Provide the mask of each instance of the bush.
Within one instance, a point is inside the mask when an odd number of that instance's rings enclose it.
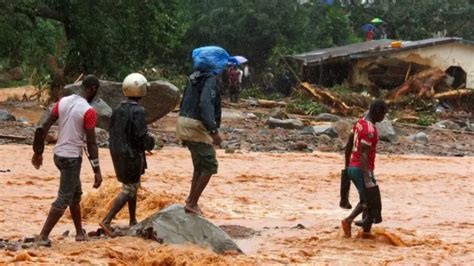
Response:
[[[288,113],[292,113],[306,115],[316,115],[325,112],[324,108],[318,104],[318,103],[306,98],[298,98],[291,102],[287,105],[287,111]]]
[[[242,90],[241,93],[241,98],[251,98],[260,99],[273,100],[278,99],[282,97],[279,93],[271,93],[269,94],[264,92],[261,87],[255,86]]]
[[[417,121],[417,124],[421,126],[429,126],[433,124],[437,121],[436,117],[432,114],[424,114],[419,117]]]

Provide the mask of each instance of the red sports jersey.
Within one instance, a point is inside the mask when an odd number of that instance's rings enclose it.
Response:
[[[350,166],[361,167],[361,146],[362,144],[370,146],[368,157],[368,167],[369,171],[373,171],[375,167],[376,147],[378,140],[378,133],[377,129],[373,123],[364,119],[365,118],[360,118],[354,125],[352,131],[354,135],[353,149],[351,157]]]

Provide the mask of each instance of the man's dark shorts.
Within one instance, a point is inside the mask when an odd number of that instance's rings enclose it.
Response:
[[[54,162],[56,166],[60,171],[60,184],[57,198],[52,205],[56,208],[61,209],[65,209],[72,204],[79,203],[81,199],[82,191],[81,187],[80,174],[82,159],[81,157],[75,158],[67,158],[54,155]]]
[[[350,166],[348,169],[348,173],[353,183],[356,187],[358,191],[359,195],[359,199],[361,203],[365,203],[366,202],[365,191],[365,185],[363,173],[362,168]],[[374,175],[372,171],[370,174],[371,181],[376,184],[376,180]]]
[[[191,153],[194,168],[194,172],[200,176],[209,176],[217,173],[218,167],[218,162],[216,156],[216,152],[214,146],[206,143],[189,141],[183,141],[183,144],[188,147]]]

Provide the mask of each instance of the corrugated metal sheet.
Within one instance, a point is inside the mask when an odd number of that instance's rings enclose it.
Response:
[[[315,50],[310,52],[289,56],[292,58],[303,63],[305,65],[317,65],[323,62],[336,60],[336,61],[360,58],[365,58],[414,49],[425,47],[445,44],[447,43],[458,42],[470,45],[474,45],[474,42],[464,40],[460,38],[445,37],[443,38],[434,38],[415,41],[402,41],[402,48],[391,48],[391,42],[394,41],[389,39],[375,40],[369,42],[357,43],[343,46],[321,49]]]

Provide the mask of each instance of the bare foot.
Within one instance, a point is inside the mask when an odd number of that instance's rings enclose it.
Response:
[[[361,237],[363,239],[373,239],[375,236],[370,233],[372,232],[362,232]]]
[[[344,232],[345,237],[350,238],[351,236],[351,224],[345,219],[344,218],[341,222],[341,226]]]
[[[34,238],[34,243],[39,246],[50,247],[51,247],[51,240],[49,238],[45,238],[40,235],[35,235]]]
[[[133,220],[129,222],[129,226],[131,227],[137,224],[137,220]]]
[[[102,222],[99,223],[99,226],[103,229],[105,234],[110,237],[112,238],[116,237],[115,236],[113,232],[113,230],[110,225],[111,224],[108,224],[102,221]]]
[[[187,205],[185,207],[184,206],[185,212],[190,213],[196,215],[202,215],[202,213],[199,208],[198,206],[192,207]]]
[[[76,242],[80,242],[87,241],[87,238],[85,233],[83,230],[83,233],[79,234],[76,235],[75,240]]]

